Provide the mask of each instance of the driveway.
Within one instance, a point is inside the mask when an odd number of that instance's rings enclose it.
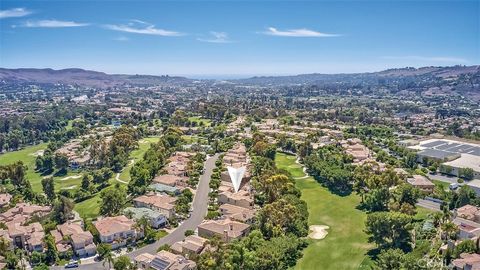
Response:
[[[147,253],[156,254],[159,247],[165,244],[171,245],[176,242],[181,241],[185,238],[185,232],[188,230],[195,230],[197,227],[203,220],[207,212],[208,206],[208,194],[210,190],[209,184],[211,176],[215,167],[215,163],[219,156],[219,153],[205,160],[204,172],[201,176],[199,182],[192,204],[192,210],[191,216],[187,219],[168,235],[160,239],[156,242],[126,254],[129,257],[133,260],[138,254]],[[103,262],[94,262],[96,263],[79,265],[78,269],[94,269],[103,270],[109,268],[102,266]],[[63,269],[63,265],[50,268],[53,269]]]

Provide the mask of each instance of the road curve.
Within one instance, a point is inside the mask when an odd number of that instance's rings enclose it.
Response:
[[[220,155],[215,153],[215,155],[207,159],[204,166],[204,173],[201,175],[192,205],[193,210],[190,217],[187,219],[168,235],[160,239],[154,243],[150,244],[126,254],[129,257],[133,260],[137,255],[144,253],[150,253],[155,254],[158,248],[163,245],[166,244],[170,245],[176,242],[181,241],[185,238],[185,232],[188,230],[195,230],[197,227],[203,220],[207,212],[208,206],[208,194],[210,190],[209,184],[213,170],[215,167],[215,163]],[[103,270],[108,269],[108,263],[103,266],[103,262],[94,262],[96,263],[79,265],[78,269],[86,269]],[[50,269],[63,269],[63,266],[54,266]]]

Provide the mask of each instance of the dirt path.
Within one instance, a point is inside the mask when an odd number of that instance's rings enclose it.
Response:
[[[120,177],[120,173],[117,173],[115,179],[116,181],[126,184],[128,184],[128,182],[124,181],[119,178]]]

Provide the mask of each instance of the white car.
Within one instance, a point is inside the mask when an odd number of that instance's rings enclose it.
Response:
[[[457,189],[457,187],[458,189],[460,185],[457,183],[452,183],[449,185],[449,189],[452,190],[452,191]]]

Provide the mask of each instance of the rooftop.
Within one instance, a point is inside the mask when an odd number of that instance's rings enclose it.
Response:
[[[101,218],[94,223],[95,226],[101,235],[110,235],[127,231],[132,230],[133,226],[135,223],[133,220],[129,219],[125,216],[121,215],[122,216],[108,217]]]

